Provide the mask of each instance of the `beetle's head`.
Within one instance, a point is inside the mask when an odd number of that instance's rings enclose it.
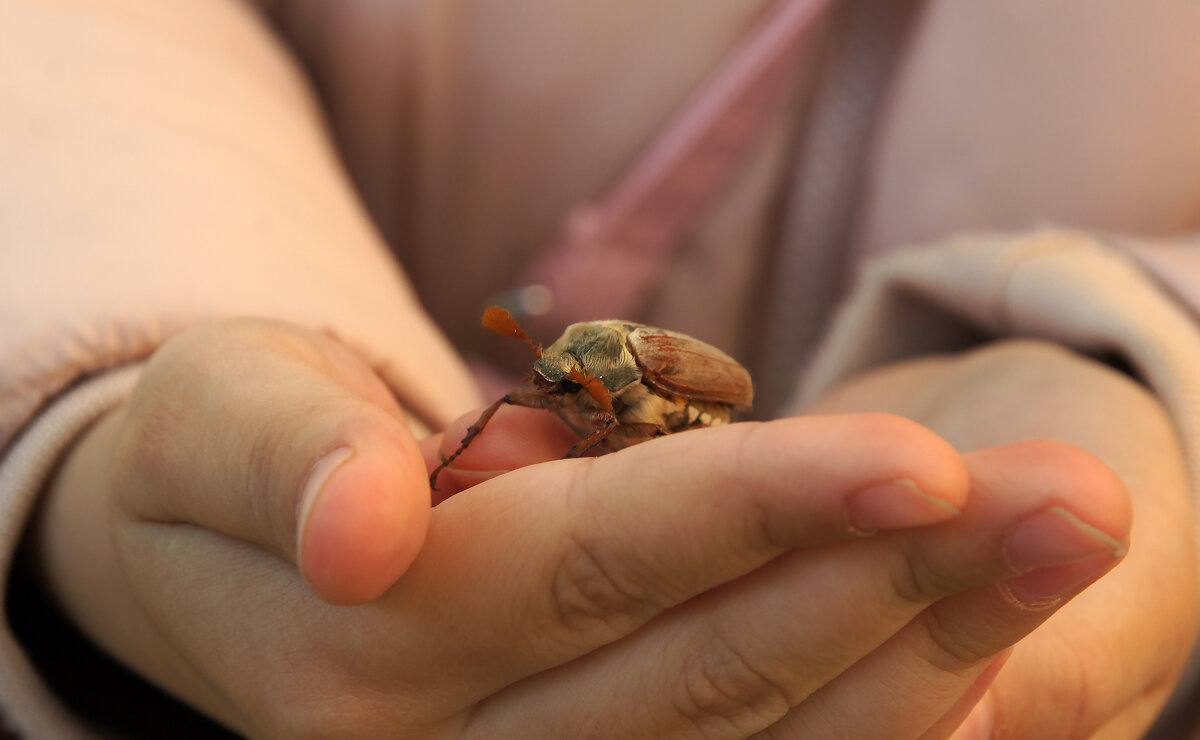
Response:
[[[581,364],[577,358],[570,354],[565,352],[548,353],[544,351],[542,357],[538,358],[534,364],[535,376],[535,382],[540,386],[548,389],[552,388],[572,392],[580,389],[570,387],[571,380],[570,376],[573,368],[581,368]]]
[[[610,411],[614,410],[612,396],[604,382],[593,373],[584,372],[577,360],[572,364],[572,357],[565,353],[555,357],[556,362],[546,362],[546,354],[535,364],[534,380],[535,384],[553,393],[571,395],[580,400],[590,400],[595,406]]]
[[[625,336],[618,330],[601,322],[586,322],[570,325],[561,337],[544,350],[534,366],[537,375],[567,392],[578,391],[579,380],[576,374],[593,375],[611,392],[615,393],[640,378],[640,372],[626,345]]]
[[[490,306],[483,314],[481,322],[484,327],[505,335],[525,341],[537,357],[532,380],[545,391],[577,395],[582,391],[599,407],[612,411],[612,395],[640,378],[641,373],[626,344],[626,333],[613,325],[620,322],[598,321],[572,324],[554,344],[544,350],[532,341],[509,312],[497,306]]]

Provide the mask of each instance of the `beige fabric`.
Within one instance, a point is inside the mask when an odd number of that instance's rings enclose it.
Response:
[[[173,333],[204,319],[237,313],[277,316],[337,333],[374,363],[410,409],[433,424],[444,424],[477,402],[473,385],[439,333],[426,320],[342,175],[299,73],[248,11],[237,4],[191,0],[177,3],[115,2],[100,15],[86,2],[6,2],[0,3],[0,63],[6,71],[0,92],[0,160],[11,175],[0,180],[4,265],[0,285],[5,317],[0,323],[0,445],[6,443],[44,401],[81,375],[146,355]]]
[[[134,365],[116,370],[74,389],[47,408],[8,451],[0,470],[0,561],[6,565],[0,573],[0,611],[5,607],[9,572],[21,531],[39,492],[56,464],[59,452],[96,418],[124,399],[136,381],[141,366]],[[27,737],[66,740],[95,736],[77,722],[42,684],[38,675],[8,630],[0,630],[0,697],[10,722]],[[5,726],[4,715],[0,713],[0,729]]]
[[[320,81],[354,81],[330,102],[334,128],[343,134],[350,167],[431,313],[462,349],[477,344],[479,307],[515,282],[527,259],[555,233],[568,207],[599,192],[629,163],[770,1],[706,3],[701,10],[691,1],[572,3],[542,0],[515,5],[505,0],[328,3],[322,0],[267,3],[283,32],[303,48]],[[784,180],[788,143],[795,121],[782,114],[747,168],[683,254],[646,320],[671,326],[735,351],[744,341],[736,320],[747,318],[758,275],[756,259],[765,255],[776,193]],[[367,106],[389,121],[385,131],[363,130],[346,121]],[[336,56],[340,62],[323,66],[322,60]]]
[[[337,160],[299,66],[244,4],[226,0],[0,0],[0,378],[0,545],[10,554],[49,467],[80,426],[114,400],[133,376],[104,376],[63,398],[60,413],[46,404],[80,379],[145,356],[174,332],[211,317],[255,312],[332,330],[371,360],[409,409],[438,426],[479,401],[471,380],[424,310],[461,345],[468,345],[480,302],[507,285],[531,249],[553,231],[563,208],[604,185],[715,63],[766,0],[740,3],[459,0],[276,0],[264,3],[327,96],[328,116],[358,187],[420,293],[420,305],[358,201]],[[968,4],[934,0],[872,151],[855,252],[882,253],[898,243],[925,243],[962,229],[1023,230],[1048,221],[1167,237],[1200,226],[1200,43],[1200,5],[1172,0],[982,0]],[[1080,234],[1049,231],[1029,238],[979,237],[897,255],[873,269],[811,375],[810,393],[873,363],[976,342],[975,331],[1035,333],[1086,348],[1126,351],[1172,408],[1196,461],[1195,337],[1179,310],[1123,260]],[[704,225],[647,319],[737,349],[752,313],[784,178],[780,160],[803,121],[782,116],[737,188]],[[0,629],[0,704],[32,737],[68,737],[70,722],[46,696],[5,631]],[[355,128],[364,109],[379,110],[372,128]]]
[[[1028,229],[1050,224],[1137,234],[1176,235],[1200,228],[1200,45],[1200,4],[1165,0],[1002,0],[936,0],[914,45],[877,141],[871,191],[861,210],[860,251],[875,254],[906,244],[921,244],[963,231]]]
[[[457,342],[465,343],[477,319],[477,306],[519,273],[524,257],[554,231],[563,208],[603,187],[718,59],[763,1],[740,3],[637,2],[575,3],[535,0],[514,5],[504,0],[344,0],[273,0],[283,30],[303,48],[321,83],[355,81],[329,102],[333,122],[374,213],[385,223],[430,312]],[[1174,0],[974,0],[931,0],[874,145],[868,195],[859,206],[855,251],[877,253],[901,244],[922,244],[964,230],[1016,230],[1051,224],[1168,236],[1200,228],[1200,43],[1200,5]],[[731,250],[750,260],[766,256],[761,235],[771,236],[781,177],[767,169],[787,147],[773,148],[746,177],[755,191],[735,187],[718,235],[706,228],[699,237],[706,245],[686,253],[650,320],[695,333],[734,350],[743,333],[713,307],[724,307],[730,320],[751,317],[741,300],[755,301],[754,265],[731,265]],[[368,106],[393,116],[377,130],[364,131],[344,122]],[[419,213],[423,229],[402,225],[405,213]],[[784,136],[803,130],[803,121],[792,121]],[[827,166],[837,167],[840,152],[829,152]],[[321,64],[337,54],[340,64]]]
[[[1196,493],[1200,495],[1200,373],[1200,329],[1180,304],[1169,298],[1132,260],[1094,238],[1078,232],[1051,230],[1024,236],[986,235],[961,237],[923,248],[899,251],[873,264],[840,314],[814,365],[810,368],[797,401],[797,407],[822,395],[838,382],[868,369],[919,355],[959,350],[988,337],[1017,336],[1047,339],[1102,357],[1113,355],[1124,357],[1170,410],[1181,435]]]

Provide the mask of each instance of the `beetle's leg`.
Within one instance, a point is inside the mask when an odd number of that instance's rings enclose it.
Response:
[[[474,424],[469,427],[458,448],[449,457],[442,457],[441,464],[430,474],[430,486],[433,491],[438,491],[436,481],[442,470],[449,466],[474,440],[502,405],[513,405],[537,409],[556,410],[561,404],[561,398],[539,390],[516,388],[486,408]]]
[[[437,491],[437,479],[442,471],[451,463],[469,446],[495,414],[499,407],[508,403],[508,396],[506,395],[486,408],[474,424],[469,427],[467,433],[461,441],[459,447],[448,457],[443,456],[440,464],[430,475],[430,486],[432,491]]]
[[[580,457],[586,453],[591,449],[602,442],[617,426],[617,421],[615,416],[609,416],[604,421],[603,425],[571,447],[564,458],[575,458]]]

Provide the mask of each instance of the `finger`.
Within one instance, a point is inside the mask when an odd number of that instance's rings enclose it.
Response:
[[[1194,567],[1194,519],[1189,498],[1171,493],[1187,491],[1186,471],[1180,465],[1147,465],[1125,474],[1137,507],[1130,540],[1135,544],[1119,567],[1074,599],[1022,643],[990,692],[995,726],[1002,727],[1014,737],[1031,738],[1137,737],[1144,733],[1170,695],[1195,640],[1197,589]]]
[[[415,623],[406,625],[407,635],[428,633],[429,659],[479,665],[465,656],[494,655],[476,676],[455,675],[460,685],[477,687],[478,699],[515,680],[575,658],[629,634],[662,611],[755,569],[791,548],[861,537],[862,530],[912,526],[954,517],[966,494],[966,473],[959,456],[934,434],[896,416],[812,417],[693,431],[661,438],[601,458],[560,461],[519,469],[459,494],[435,509],[424,553],[389,596],[402,605],[430,601],[420,595],[449,580],[459,584],[462,597],[424,603]],[[461,637],[451,646],[435,636],[448,630]]]
[[[1049,609],[1015,605],[1012,594],[1026,596],[1052,579],[1032,568],[1101,559],[1110,567],[1124,550],[1120,542],[1094,525],[1074,526],[1081,516],[1121,537],[1128,529],[1128,507],[1121,484],[1091,456],[1055,442],[995,451],[986,466],[1007,478],[1003,487],[976,482],[962,519],[930,528],[789,554],[747,576],[673,609],[625,640],[563,669],[547,672],[493,698],[475,716],[480,733],[502,736],[521,722],[548,723],[555,735],[569,736],[603,717],[616,736],[666,736],[743,737],[769,727],[773,737],[917,737],[951,708],[994,656],[1046,619]],[[992,584],[1015,577],[1026,587],[1004,595]],[[1029,544],[1030,532],[1051,540]],[[1089,475],[1067,475],[1078,467],[1088,468]]]
[[[940,740],[958,735],[959,740],[986,740],[990,735],[990,730],[985,734],[978,734],[981,721],[985,726],[990,722],[991,704],[990,695],[987,693],[1012,654],[1012,647],[987,662],[983,669],[967,689],[941,718],[920,736],[919,740]]]
[[[508,471],[536,463],[563,458],[578,438],[562,420],[548,411],[510,406],[501,406],[484,429],[456,459],[439,474],[434,500],[435,504],[463,490]],[[421,440],[420,447],[428,468],[431,472],[458,449],[470,426],[479,419],[480,411],[474,411],[455,420],[444,433]]]
[[[1129,499],[1120,480],[1095,458],[1067,445],[1046,442],[1017,444],[965,455],[972,477],[972,497],[955,534],[916,542],[917,550],[908,557],[932,564],[914,571],[923,579],[942,580],[945,562],[956,558],[968,564],[976,560],[961,537],[968,536],[986,544],[1000,569],[991,571],[996,581],[944,597],[921,612],[895,636],[844,672],[771,728],[778,737],[821,735],[835,729],[855,737],[946,737],[953,725],[939,736],[928,731],[962,706],[962,700],[996,656],[1034,631],[1060,607],[1108,571],[1124,556],[1130,525]],[[988,536],[992,526],[1003,523],[1002,537]],[[1004,569],[1016,569],[1021,575],[1005,574]]]
[[[265,547],[296,563],[315,592],[333,603],[358,603],[376,598],[408,567],[420,547],[428,519],[428,489],[420,453],[385,388],[347,350],[329,339],[267,322],[221,322],[183,336],[163,347],[151,362],[129,404],[117,452],[120,501],[135,521],[194,524]]]

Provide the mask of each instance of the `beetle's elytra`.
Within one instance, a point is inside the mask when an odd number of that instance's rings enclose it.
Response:
[[[733,409],[751,407],[754,386],[745,368],[720,350],[684,334],[621,320],[604,320],[571,324],[559,339],[544,350],[533,342],[508,312],[494,305],[483,312],[482,326],[528,343],[537,357],[532,372],[515,388],[485,410],[453,453],[431,474],[430,482],[435,491],[438,474],[470,445],[502,404],[549,410],[564,420],[581,438],[565,457],[577,457],[594,448],[609,452],[656,437],[689,429],[728,423]]]

